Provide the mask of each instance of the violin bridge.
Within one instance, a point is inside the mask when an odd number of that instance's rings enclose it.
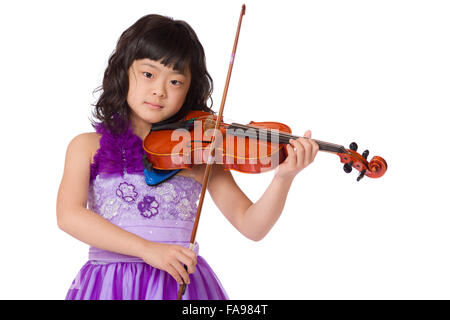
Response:
[[[208,116],[204,121],[203,126],[203,131],[206,131],[210,129],[214,129],[215,127],[215,121],[213,117],[212,116]]]

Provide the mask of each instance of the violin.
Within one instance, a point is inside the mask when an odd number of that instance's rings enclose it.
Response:
[[[277,122],[256,122],[252,121],[246,125],[235,123],[227,124],[219,120],[219,127],[215,137],[216,143],[214,159],[208,159],[210,150],[214,135],[214,125],[218,117],[203,111],[190,111],[179,123],[165,127],[157,127],[148,134],[142,143],[145,151],[144,162],[146,168],[162,170],[190,169],[195,165],[211,162],[223,165],[225,170],[233,170],[246,173],[260,173],[274,169],[286,159],[287,153],[286,145],[289,144],[289,139],[298,139],[299,137],[291,134],[292,132],[288,125]],[[353,167],[360,172],[357,181],[359,181],[365,176],[376,178],[383,176],[387,169],[387,163],[382,157],[374,156],[369,162],[367,158],[370,151],[366,150],[361,154],[357,153],[357,144],[353,141],[347,149],[340,145],[313,139],[317,143],[320,151],[337,154],[344,165],[343,168],[346,173],[350,173]]]

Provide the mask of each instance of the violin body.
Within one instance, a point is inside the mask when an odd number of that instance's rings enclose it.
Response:
[[[143,140],[143,146],[148,160],[154,168],[162,170],[189,169],[195,165],[207,163],[214,131],[210,124],[215,123],[217,117],[202,111],[190,111],[183,121],[194,120],[192,130],[161,130],[152,132]],[[259,173],[275,169],[287,156],[287,151],[284,144],[276,143],[259,139],[257,144],[248,135],[248,128],[240,131],[248,136],[241,136],[230,133],[230,125],[221,122],[219,129],[220,134],[216,136],[216,145],[214,163],[223,164],[225,169],[248,173]],[[246,126],[257,129],[273,130],[290,134],[291,130],[287,125],[276,122],[251,122]]]

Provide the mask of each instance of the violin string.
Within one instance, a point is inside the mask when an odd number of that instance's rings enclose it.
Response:
[[[321,150],[337,152],[342,152],[342,150],[341,146],[340,146],[326,142],[324,142],[319,140],[311,139],[312,140],[316,141],[321,149]],[[295,139],[293,140],[300,138],[297,136],[291,135],[283,133],[278,133],[278,136],[282,138],[282,143],[284,143],[288,144],[289,143],[289,139]]]
[[[264,133],[267,138],[269,135],[278,137],[280,143],[288,144],[290,139],[297,139],[300,137],[280,132],[275,133],[270,130],[243,125],[233,123],[228,127],[252,130],[257,134],[257,138],[260,137],[259,133]],[[340,153],[345,152],[345,148],[342,146],[314,139],[310,139],[315,141],[319,146],[321,150],[335,152]],[[271,140],[269,137],[265,140]]]

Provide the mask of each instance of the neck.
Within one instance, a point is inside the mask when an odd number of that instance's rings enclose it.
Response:
[[[143,141],[150,131],[152,124],[150,123],[148,123],[141,119],[137,119],[134,117],[132,117],[131,121],[131,125],[133,133],[139,137],[142,139]]]

